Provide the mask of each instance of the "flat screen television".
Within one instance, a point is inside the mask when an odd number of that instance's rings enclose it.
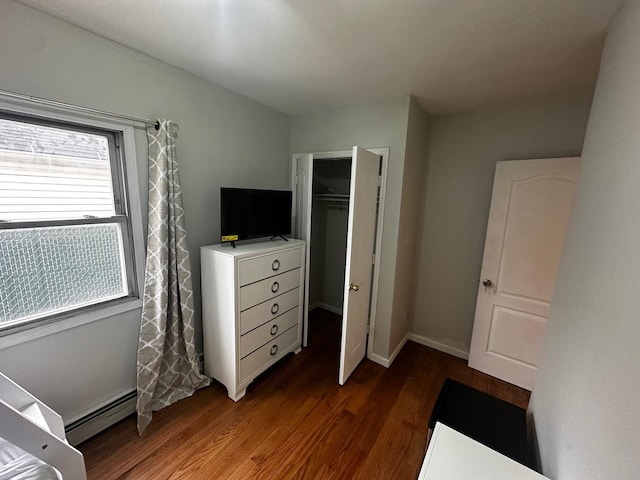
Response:
[[[282,236],[291,234],[292,192],[283,190],[268,190],[222,187],[220,191],[221,207],[221,232],[222,242],[229,242],[269,236]]]

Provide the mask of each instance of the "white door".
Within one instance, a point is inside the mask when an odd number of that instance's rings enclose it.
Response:
[[[529,390],[532,388],[541,344],[544,336],[566,229],[570,216],[580,165],[580,158],[562,158],[497,162],[490,212],[469,357],[469,366]]]
[[[308,344],[309,271],[311,240],[311,222],[313,194],[313,154],[298,154],[294,156],[293,161],[295,171],[292,177],[292,190],[294,193],[294,199],[293,212],[295,212],[294,225],[294,231],[297,239],[306,240],[305,260],[306,266],[304,284],[304,294],[303,331],[302,344],[305,348]]]
[[[340,361],[339,382],[342,386],[366,354],[367,334],[372,278],[372,260],[376,230],[376,217],[380,158],[376,155],[359,147],[353,147],[350,186],[349,215],[348,225],[342,331]]]

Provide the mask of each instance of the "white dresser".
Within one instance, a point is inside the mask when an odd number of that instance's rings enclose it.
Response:
[[[301,341],[304,270],[304,241],[289,238],[289,241],[275,240],[244,244],[239,244],[234,248],[228,244],[201,247],[202,312],[205,373],[225,385],[230,399],[237,401],[245,395],[247,386],[261,373],[288,353],[300,351]]]

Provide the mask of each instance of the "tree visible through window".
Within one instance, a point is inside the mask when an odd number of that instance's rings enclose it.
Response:
[[[133,295],[135,286],[124,177],[124,167],[119,149],[119,133],[81,126],[62,124],[0,113],[0,332],[35,320],[48,319],[61,313]]]

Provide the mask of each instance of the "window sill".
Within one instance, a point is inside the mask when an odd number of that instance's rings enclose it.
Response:
[[[142,308],[142,299],[128,299],[96,309],[76,314],[60,320],[40,326],[17,332],[0,337],[0,349],[3,349],[38,339],[44,337],[57,334],[67,330],[131,311]]]

